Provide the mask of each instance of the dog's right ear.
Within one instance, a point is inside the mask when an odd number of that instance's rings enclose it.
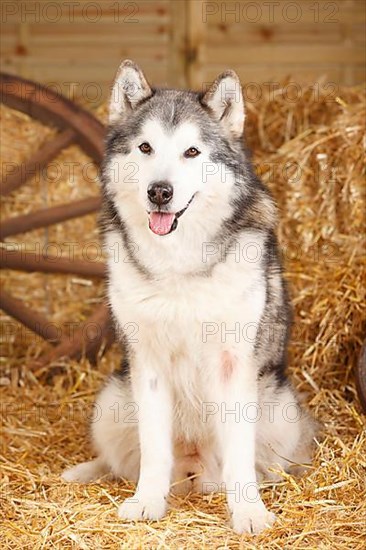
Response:
[[[138,103],[152,95],[152,91],[143,73],[135,63],[129,60],[125,60],[121,64],[117,72],[112,91],[109,107],[109,122],[114,123],[120,119],[121,115],[125,113],[127,109],[134,109]]]

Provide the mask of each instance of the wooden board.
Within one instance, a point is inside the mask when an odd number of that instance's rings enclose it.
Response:
[[[123,58],[131,58],[146,68],[153,84],[161,83],[168,84],[168,78],[170,62],[170,45],[172,33],[171,21],[172,3],[168,0],[139,0],[135,2],[92,2],[82,1],[74,3],[58,3],[24,2],[10,6],[8,2],[2,6],[1,62],[3,71],[35,80],[45,84],[54,83],[60,91],[70,97],[81,96],[90,83],[97,83],[100,87],[102,96],[97,101],[106,99],[118,65]]]
[[[260,83],[271,79],[277,81],[290,74],[298,83],[315,82],[324,75],[331,82],[350,85],[364,81],[366,77],[364,68],[366,61],[365,2],[358,0],[308,0],[265,2],[251,2],[246,0],[206,2],[202,0],[144,0],[94,3],[83,0],[74,4],[71,14],[67,3],[61,3],[23,2],[2,4],[1,62],[3,71],[59,86],[59,90],[70,97],[85,96],[86,89],[92,93],[91,84],[96,83],[100,90],[94,94],[94,100],[99,102],[106,99],[117,67],[122,58],[132,58],[144,68],[151,82],[156,85],[200,88],[219,72],[229,67],[237,70],[242,78]]]

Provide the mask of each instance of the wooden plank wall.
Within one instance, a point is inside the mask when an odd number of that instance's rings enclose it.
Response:
[[[47,83],[53,83],[66,95],[77,96],[81,94],[94,101],[105,98],[119,62],[123,58],[132,58],[142,65],[152,82],[156,84],[198,87],[213,80],[216,74],[228,67],[235,69],[245,83],[275,82],[290,75],[295,82],[313,82],[326,74],[327,81],[345,84],[354,84],[365,80],[365,2],[361,0],[280,0],[265,2],[254,1],[156,0],[119,1],[109,0],[87,1],[1,1],[2,32],[0,45],[2,70]]]
[[[328,81],[350,85],[365,81],[365,0],[312,1],[306,0],[291,2],[287,0],[276,0],[276,2],[221,2],[207,3],[203,5],[204,14],[203,19],[206,26],[206,74],[209,81],[228,65],[237,71],[244,82],[262,82],[275,81],[290,75],[295,82],[314,82],[322,75],[326,75]]]
[[[66,95],[69,91],[76,96],[82,93],[91,97],[99,93],[95,83],[105,96],[121,60],[125,58],[132,58],[144,67],[153,83],[167,84],[169,71],[172,13],[170,0],[150,0],[128,1],[100,0],[94,1],[82,0],[65,2],[44,0],[36,2],[31,1],[11,2],[4,0],[2,4],[2,24],[1,50],[2,71],[13,73],[44,83],[56,83]]]

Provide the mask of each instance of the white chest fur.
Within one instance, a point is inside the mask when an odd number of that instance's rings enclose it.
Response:
[[[122,330],[129,324],[135,324],[136,331],[142,336],[145,331],[163,336],[165,340],[165,346],[171,347],[172,353],[182,345],[186,346],[195,340],[204,344],[211,342],[223,342],[226,332],[228,337],[230,329],[234,331],[236,322],[240,324],[240,334],[250,324],[259,323],[265,303],[265,283],[261,260],[249,261],[239,255],[229,255],[205,275],[176,274],[172,271],[147,277],[140,273],[128,258],[121,238],[117,232],[111,232],[107,239],[107,246],[110,250],[117,245],[122,252],[117,262],[114,255],[109,255],[109,297],[113,310]],[[252,234],[243,236],[241,240],[250,240],[263,249],[262,236]]]

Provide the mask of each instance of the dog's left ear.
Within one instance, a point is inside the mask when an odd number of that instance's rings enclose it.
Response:
[[[138,103],[152,95],[152,91],[141,69],[131,60],[124,60],[119,67],[113,86],[109,107],[109,122],[113,123],[119,120],[126,111],[133,109],[138,105]]]
[[[240,81],[236,73],[231,70],[227,70],[218,77],[204,95],[201,101],[203,105],[208,106],[216,119],[222,122],[227,131],[234,137],[238,138],[242,136],[244,128],[244,122],[245,116],[244,103]]]

